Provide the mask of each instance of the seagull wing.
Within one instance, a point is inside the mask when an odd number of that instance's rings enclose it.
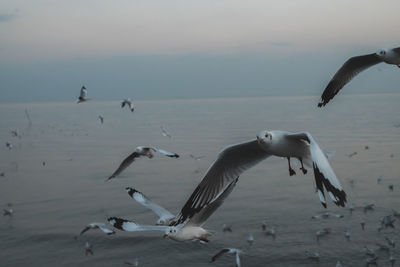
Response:
[[[236,253],[236,267],[241,267],[240,254],[237,250]]]
[[[229,252],[230,250],[231,249],[225,248],[223,249],[216,254],[212,257],[210,262],[213,262],[220,257],[225,254]]]
[[[226,188],[246,170],[252,167],[269,156],[258,144],[257,140],[247,142],[238,144],[227,147],[220,153],[217,160],[212,165],[203,179],[197,187],[181,210],[177,224],[184,222],[200,211],[200,210],[220,196],[221,192],[224,192]]]
[[[153,202],[143,194],[135,189],[134,188],[126,187],[127,191],[129,195],[139,203],[144,206],[150,209],[154,212],[161,218],[166,218],[170,219],[175,217],[175,215],[174,215],[164,208],[157,204]]]
[[[100,223],[102,224],[98,224],[99,229],[103,231],[104,233],[108,235],[115,234],[115,231],[112,230],[106,227],[104,223]]]
[[[231,193],[236,184],[238,180],[238,178],[237,178],[229,184],[224,191],[219,194],[214,201],[206,205],[197,213],[193,215],[187,223],[187,225],[190,225],[201,226],[222,204],[227,196]]]
[[[154,147],[151,147],[152,150],[163,154],[166,156],[171,157],[179,158],[179,155],[175,153],[169,152],[165,150]]]
[[[166,226],[146,225],[140,225],[132,221],[126,220],[121,218],[113,217],[108,217],[108,222],[114,227],[120,230],[125,231],[131,232],[142,231],[160,231],[164,232],[170,227]]]
[[[141,154],[140,154],[135,151],[122,161],[122,162],[118,168],[107,180],[109,180],[116,177],[117,176],[131,164],[135,159],[136,158],[141,156]]]
[[[317,105],[320,107],[325,106],[340,90],[357,75],[364,70],[374,65],[383,62],[375,53],[372,54],[364,55],[351,58],[345,62],[343,66],[338,70],[325,89],[321,97],[321,102]]]
[[[327,159],[324,153],[321,149],[318,144],[313,138],[310,133],[304,132],[306,133],[301,133],[291,134],[287,135],[288,138],[299,139],[303,140],[309,143],[309,147],[311,156],[317,190],[318,195],[320,199],[322,205],[326,208],[326,202],[325,198],[324,189],[328,192],[329,196],[336,205],[344,207],[346,202],[346,194],[343,189]]]
[[[400,47],[396,47],[398,48],[394,48],[391,50],[400,56]]]

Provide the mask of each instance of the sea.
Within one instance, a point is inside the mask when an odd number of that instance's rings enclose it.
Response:
[[[365,248],[376,249],[378,266],[391,266],[388,251],[378,250],[377,243],[388,245],[386,238],[397,242],[390,252],[400,263],[400,218],[395,216],[394,228],[389,227],[378,230],[382,218],[400,209],[400,94],[377,94],[351,95],[339,94],[324,108],[317,108],[318,96],[194,99],[134,101],[135,111],[123,109],[118,101],[90,101],[78,104],[72,100],[68,102],[0,104],[0,174],[0,209],[13,208],[13,216],[0,216],[0,266],[136,266],[235,266],[235,256],[226,254],[210,264],[212,256],[224,248],[242,249],[241,266],[335,266],[339,260],[343,266],[366,266]],[[173,213],[178,213],[221,150],[230,145],[254,139],[261,130],[309,131],[329,156],[329,160],[347,195],[347,205],[343,209],[327,199],[327,209],[323,208],[316,194],[313,173],[311,168],[305,176],[293,162],[297,175],[289,176],[287,159],[270,157],[242,174],[236,187],[223,204],[207,221],[204,227],[214,233],[207,244],[194,241],[179,242],[162,238],[163,232],[125,232],[117,230],[115,235],[106,235],[98,230],[91,230],[79,236],[80,231],[90,222],[107,222],[107,216],[115,216],[131,220],[141,224],[155,224],[157,217],[153,212],[140,205],[127,194],[125,187],[133,187]],[[180,155],[178,159],[157,154],[152,158],[139,158],[117,178],[105,181],[136,146],[155,146]],[[344,216],[315,219],[311,217],[327,211]],[[263,222],[276,232],[276,238],[266,235],[261,226]],[[331,233],[317,240],[315,232],[328,227]],[[92,244],[93,255],[85,255],[85,242]],[[232,232],[222,232],[223,224],[231,225]],[[171,134],[171,138],[162,135],[161,126]],[[373,210],[364,211],[363,206],[373,203]],[[312,253],[319,253],[319,260],[309,258]],[[253,243],[246,242],[250,234],[255,238]],[[13,145],[12,150],[6,147],[7,141]],[[344,236],[347,231],[351,234],[349,240]],[[105,119],[102,125],[98,116]],[[365,229],[360,228],[363,221]]]

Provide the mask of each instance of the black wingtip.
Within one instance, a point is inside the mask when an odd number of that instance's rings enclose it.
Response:
[[[126,222],[130,222],[127,220],[116,217],[108,217],[107,219],[110,224],[114,227],[120,230],[124,230],[123,228],[123,224]],[[114,223],[110,222],[113,221],[114,221]]]
[[[326,209],[327,207],[326,203],[321,202],[322,206]]]
[[[140,193],[140,192],[135,189],[131,187],[127,187],[124,189],[126,189],[129,195],[133,198],[133,194],[137,192]]]

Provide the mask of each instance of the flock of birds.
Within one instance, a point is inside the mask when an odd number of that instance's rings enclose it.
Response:
[[[110,226],[118,230],[131,232],[146,231],[159,231],[163,233],[163,237],[178,241],[197,240],[204,243],[208,242],[212,232],[204,228],[206,221],[223,203],[235,187],[241,174],[267,158],[274,156],[287,159],[289,176],[295,175],[296,171],[292,167],[291,162],[296,159],[301,165],[300,170],[305,175],[308,171],[306,167],[313,168],[317,196],[323,207],[327,207],[326,195],[338,206],[344,207],[347,201],[346,193],[331,167],[327,156],[309,132],[268,131],[263,130],[252,140],[229,146],[222,150],[201,181],[180,210],[176,215],[154,202],[144,194],[135,188],[127,187],[127,192],[135,201],[154,212],[158,217],[154,225],[140,224],[134,221],[113,216],[107,218],[107,222],[91,222],[79,233],[82,235],[92,229],[99,229],[108,236],[117,233]],[[350,58],[336,73],[322,94],[318,107],[323,107],[356,75],[367,68],[382,62],[400,67],[400,47],[387,50],[381,50],[376,53]],[[143,157],[153,158],[153,153],[159,153],[171,158],[179,158],[179,155],[153,146],[137,146],[133,152],[124,159],[116,170],[108,177],[107,181],[116,178],[138,158]],[[211,258],[210,263],[227,254],[235,255],[235,266],[241,266],[240,256],[244,252],[236,248],[223,248]],[[393,267],[396,262],[391,250],[395,247],[394,241],[387,237],[388,245],[377,243],[378,249],[387,251],[390,255],[389,259]],[[382,217],[380,229],[385,229],[394,226],[395,217],[399,217],[399,213],[394,210],[393,214]],[[377,264],[377,256],[374,250],[366,247],[366,266]],[[342,218],[343,215],[330,212],[325,212],[313,216],[312,219],[325,219],[331,217]],[[276,230],[263,222],[261,228],[266,235],[276,239]],[[83,85],[76,103],[88,102],[87,89]],[[132,100],[128,98],[121,101],[121,108],[127,107],[133,113],[135,109]],[[331,233],[331,228],[325,228],[316,232],[317,243],[323,237]],[[85,248],[85,255],[93,255],[93,246],[86,241]],[[319,260],[320,255],[316,252],[308,252],[307,257],[314,260]],[[3,211],[5,216],[12,216],[13,212],[11,205]],[[171,139],[171,134],[161,125],[162,135]],[[223,232],[232,232],[232,226],[224,224]],[[364,212],[374,209],[373,204],[363,206]],[[251,245],[254,241],[254,235],[249,235],[247,242]],[[344,235],[348,241],[351,237],[350,230],[346,230]],[[125,265],[138,266],[138,260],[133,263],[127,263]],[[11,150],[13,145],[7,141],[6,147]],[[202,157],[190,155],[194,159],[199,161]],[[104,118],[99,115],[100,123],[104,124]],[[361,222],[361,228],[365,230],[365,222]],[[351,205],[350,213],[356,208]],[[13,132],[13,136],[18,136],[18,132]],[[357,152],[347,156],[356,156]],[[342,266],[340,261],[335,266]]]

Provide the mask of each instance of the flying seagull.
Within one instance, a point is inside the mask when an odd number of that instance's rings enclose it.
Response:
[[[89,255],[89,254],[93,255],[94,254],[93,252],[93,248],[92,250],[93,246],[87,241],[86,240],[85,247],[85,256]]]
[[[80,233],[80,235],[84,234],[87,231],[91,229],[99,229],[103,231],[104,233],[108,235],[115,234],[115,231],[108,229],[104,223],[93,222],[93,223],[88,224]]]
[[[204,241],[209,233],[201,227],[207,218],[222,204],[223,200],[231,191],[240,175],[246,170],[272,155],[288,158],[289,166],[290,171],[290,157],[296,157],[302,162],[303,158],[306,163],[312,163],[314,172],[318,196],[323,206],[326,207],[324,188],[335,204],[339,206],[344,206],[346,201],[346,195],[341,186],[322,151],[309,133],[294,133],[279,131],[262,131],[255,140],[250,141],[227,147],[220,153],[218,158],[212,165],[203,179],[194,191],[175,219],[171,222],[169,226],[143,226],[130,221],[113,217],[109,218],[109,222],[115,227],[126,231],[141,231],[152,230],[165,231],[166,235],[176,240],[200,239]]]
[[[353,57],[346,61],[342,67],[338,70],[325,89],[318,104],[318,107],[322,107],[326,105],[349,81],[357,75],[364,70],[376,64],[384,62],[388,64],[397,65],[400,69],[400,47],[389,49],[382,49],[375,53]]]
[[[224,191],[219,194],[214,200],[207,205],[195,211],[190,218],[184,218],[182,211],[185,212],[183,207],[180,215],[168,225],[141,225],[125,219],[114,217],[109,217],[108,219],[109,223],[119,230],[132,232],[141,231],[160,231],[164,232],[163,238],[167,237],[175,241],[198,240],[205,242],[209,242],[208,237],[213,234],[202,227],[206,221],[217,209],[231,192],[235,186],[238,180],[238,177],[226,187]]]
[[[162,131],[162,135],[165,137],[171,138],[172,137],[170,133],[166,130],[164,126],[160,126],[160,127]]]
[[[133,103],[130,98],[126,99],[125,98],[122,102],[121,100],[121,108],[124,108],[126,106],[132,111],[130,112],[134,112],[134,107]]]
[[[155,147],[149,146],[150,147],[143,146],[139,146],[135,148],[134,152],[124,159],[118,168],[107,180],[109,180],[116,177],[117,176],[124,170],[137,158],[143,156],[147,156],[148,158],[152,158],[153,156],[153,152],[158,152],[165,155],[165,156],[173,158],[179,158],[179,154],[169,152]]]
[[[86,90],[85,86],[82,86],[81,90],[80,91],[80,95],[77,101],[77,103],[85,102],[91,99],[86,98],[87,92],[87,88]]]
[[[242,252],[241,250],[234,248],[224,248],[212,257],[210,262],[213,262],[220,257],[225,254],[235,254],[236,258],[236,267],[240,267],[241,266],[240,255]]]
[[[152,201],[143,194],[135,189],[130,187],[127,187],[126,189],[129,195],[139,203],[144,206],[150,209],[158,215],[159,217],[158,221],[157,221],[156,225],[169,225],[169,224],[175,217],[175,215],[174,215],[167,210]]]
[[[103,118],[100,114],[98,117],[100,121],[101,124],[105,123],[104,122],[104,116]]]

